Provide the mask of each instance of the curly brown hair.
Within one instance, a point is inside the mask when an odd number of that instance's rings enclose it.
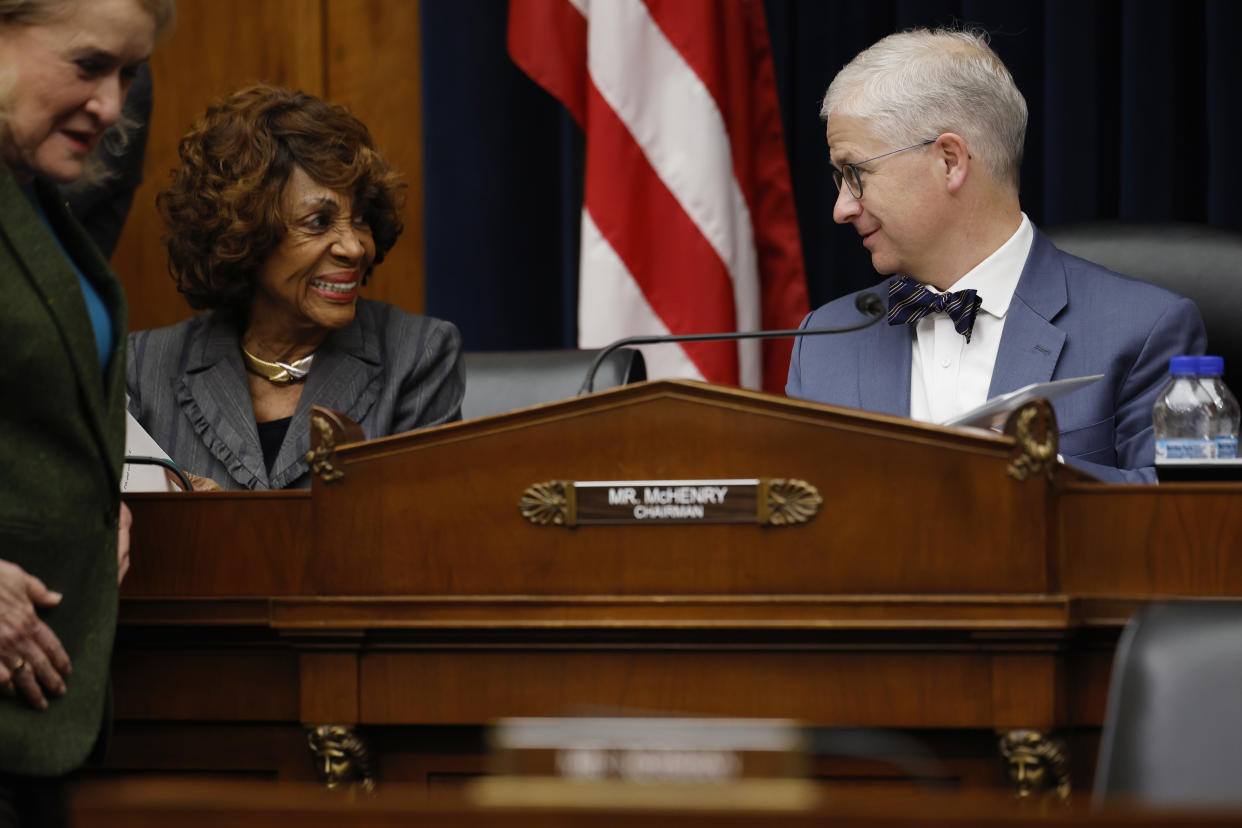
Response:
[[[169,270],[190,305],[197,309],[225,309],[244,315],[253,296],[259,268],[284,237],[288,225],[280,210],[281,193],[296,164],[323,187],[354,193],[354,209],[367,219],[377,248],[373,266],[380,263],[404,229],[398,212],[402,205],[404,184],[375,148],[367,127],[344,108],[306,93],[258,83],[235,91],[213,103],[179,143],[180,164],[172,173],[172,185],[157,196],[157,205],[169,233],[163,238],[169,253]]]

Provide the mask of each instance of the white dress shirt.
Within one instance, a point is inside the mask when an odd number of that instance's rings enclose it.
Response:
[[[955,329],[951,318],[945,313],[932,314],[916,322],[916,335],[912,346],[910,416],[914,419],[937,423],[963,413],[986,402],[1007,311],[1033,242],[1033,227],[1024,212],[1018,229],[1005,243],[978,265],[964,275],[951,288],[952,292],[975,288],[981,301],[969,344]],[[929,285],[927,290],[938,292]]]

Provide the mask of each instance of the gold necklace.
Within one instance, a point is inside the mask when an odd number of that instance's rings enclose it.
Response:
[[[314,355],[312,354],[290,363],[265,361],[255,356],[243,347],[241,348],[247,369],[275,384],[287,384],[305,379],[309,372]]]

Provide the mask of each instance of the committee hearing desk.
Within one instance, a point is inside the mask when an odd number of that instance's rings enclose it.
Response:
[[[1052,409],[1042,400],[1012,415],[1004,433],[952,429],[753,392],[683,381],[658,381],[369,442],[328,411],[312,417],[315,474],[311,491],[133,495],[133,565],[123,588],[113,674],[116,724],[107,763],[114,770],[203,772],[274,779],[452,784],[485,771],[483,726],[500,718],[623,714],[792,719],[825,731],[890,733],[920,747],[943,782],[970,790],[1047,779],[1061,794],[1090,780],[1115,641],[1130,612],[1152,597],[1242,595],[1242,485],[1224,483],[1108,486],[1056,463]],[[828,753],[810,765],[816,778],[868,784],[910,776],[909,761]]]

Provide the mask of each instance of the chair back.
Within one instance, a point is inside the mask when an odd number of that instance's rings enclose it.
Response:
[[[1158,285],[1195,301],[1204,319],[1208,336],[1208,352],[1225,358],[1225,382],[1237,396],[1242,389],[1242,328],[1234,314],[1242,305],[1242,234],[1204,224],[1169,222],[1100,221],[1056,226],[1044,230],[1058,248],[1125,275]]]
[[[1123,797],[1154,804],[1242,805],[1242,765],[1239,761],[1239,748],[1242,744],[1242,601],[1172,601],[1151,603],[1134,615],[1121,635],[1115,657],[1095,780],[1096,802],[1108,797]]]
[[[544,350],[527,351],[465,352],[463,356],[466,373],[466,387],[462,407],[462,419],[470,419],[574,397],[582,384],[589,367],[597,354],[598,350]],[[645,362],[641,352],[635,349],[619,348],[608,355],[597,371],[594,388],[600,390],[646,379]]]

